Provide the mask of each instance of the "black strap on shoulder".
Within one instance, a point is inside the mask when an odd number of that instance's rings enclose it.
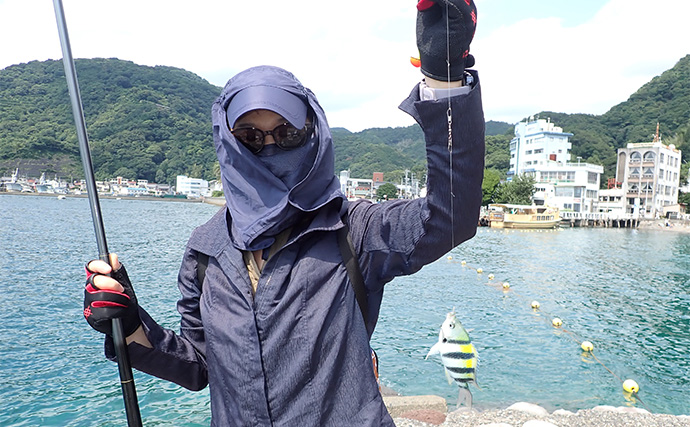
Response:
[[[362,313],[365,323],[367,326],[368,316],[366,290],[364,285],[364,281],[350,234],[346,214],[343,218],[344,227],[337,230],[337,238],[342,257],[360,309]]]
[[[198,251],[197,256],[197,277],[199,288],[203,290],[203,283],[205,276],[206,269],[208,265],[209,259],[208,255]]]

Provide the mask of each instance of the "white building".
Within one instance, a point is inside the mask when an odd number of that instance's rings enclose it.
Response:
[[[177,176],[176,183],[176,191],[181,194],[184,194],[190,197],[194,198],[203,196],[205,197],[209,196],[209,188],[208,181],[201,179],[190,178],[186,176]]]
[[[120,194],[127,196],[133,197],[144,196],[148,196],[149,192],[147,188],[143,187],[122,187],[120,190]]]
[[[564,164],[553,161],[548,161],[543,165],[539,165],[539,169],[532,172],[524,172],[535,176],[537,190],[533,197],[534,204],[557,207],[564,212],[576,212],[589,213],[598,212],[600,178],[603,173],[603,166],[586,163],[572,163],[568,162]]]
[[[549,162],[556,162],[564,164],[570,160],[569,151],[572,145],[569,141],[569,137],[574,135],[570,133],[564,133],[561,128],[556,126],[548,120],[540,119],[519,123],[515,127],[515,136],[510,143],[510,168],[507,174],[507,178],[510,182],[513,176],[538,170]]]
[[[612,188],[599,191],[599,201],[598,210],[602,213],[609,213],[609,218],[624,218],[626,211],[625,207],[626,203],[625,193],[622,188]]]
[[[648,143],[627,144],[627,147],[618,149],[616,180],[620,182],[626,198],[625,211],[634,215],[638,214],[643,217],[652,218],[663,215],[664,207],[678,204],[678,191],[680,184],[681,152],[672,145],[667,146],[662,143],[659,137],[655,137],[654,142]]]
[[[374,199],[373,190],[374,181],[371,179],[350,178],[350,170],[342,170],[339,177],[341,190],[349,200],[354,200],[360,198]]]
[[[563,132],[561,127],[556,126],[548,120],[539,119],[518,123],[515,127],[515,136],[510,144],[510,168],[507,175],[508,182],[515,176],[524,174],[534,176],[536,191],[533,197],[533,204],[557,207],[564,212],[592,213],[598,211],[599,189],[603,166],[579,162],[570,162],[570,150],[573,144],[568,140],[574,134]]]

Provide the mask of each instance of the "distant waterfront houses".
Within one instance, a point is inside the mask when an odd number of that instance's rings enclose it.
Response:
[[[373,199],[375,194],[375,190],[379,185],[375,186],[375,179],[351,178],[349,170],[344,170],[340,172],[339,179],[341,190],[349,200],[355,200],[360,198]],[[380,174],[380,181],[382,182],[383,174]],[[377,184],[380,182],[376,180]]]
[[[381,185],[385,183],[383,172],[374,172],[372,178],[373,179],[357,178],[350,177],[350,170],[341,170],[339,177],[341,190],[349,200],[366,199],[372,200],[376,198],[376,191]],[[419,197],[421,192],[419,180],[408,170],[406,170],[405,177],[401,179],[401,183],[395,185],[398,190],[398,198],[405,199],[411,199]]]
[[[82,179],[71,182],[56,178],[51,180],[45,179],[45,172],[39,179],[20,176],[18,168],[11,177],[0,177],[0,192],[13,192],[55,194],[87,194],[86,181]],[[160,184],[152,183],[147,180],[131,180],[120,177],[102,181],[96,181],[97,192],[102,195],[115,196],[150,196],[161,197],[175,194],[175,187],[168,184]],[[211,181],[210,186],[214,190],[216,181]]]

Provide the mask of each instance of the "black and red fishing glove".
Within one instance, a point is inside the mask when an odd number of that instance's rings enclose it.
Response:
[[[417,5],[418,12],[417,19],[417,43],[420,55],[422,73],[436,80],[447,81],[458,81],[463,78],[465,69],[474,66],[474,57],[469,54],[470,44],[475,34],[477,19],[476,7],[473,0],[420,0]],[[448,67],[448,62],[450,62],[450,73]]]
[[[100,289],[94,285],[94,278],[101,274],[88,270],[88,263],[86,269],[87,277],[84,295],[84,316],[89,324],[96,330],[112,337],[112,319],[121,317],[124,335],[129,336],[142,324],[139,316],[137,299],[124,266],[120,266],[119,270],[113,272],[109,275],[123,286],[124,292]]]

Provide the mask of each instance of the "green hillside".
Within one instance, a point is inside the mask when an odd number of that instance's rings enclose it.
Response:
[[[673,144],[682,151],[682,158],[684,165],[682,177],[687,177],[687,162],[690,158],[690,55],[686,55],[673,68],[654,78],[629,97],[629,99],[615,106],[601,116],[547,112],[538,113],[541,118],[550,117],[553,123],[574,134],[572,138],[572,158],[579,156],[585,161],[605,165],[604,178],[615,176],[616,158],[616,150],[630,143],[651,142],[658,122],[663,142],[668,145]]]
[[[212,178],[215,159],[210,128],[210,106],[221,90],[192,73],[171,67],[147,67],[115,59],[75,60],[96,176],[100,179],[118,176],[145,179],[158,182],[172,182],[178,174]],[[8,67],[0,71],[0,172],[5,173],[20,164],[59,166],[52,172],[77,177],[82,175],[78,161],[78,145],[62,61],[35,62]]]
[[[179,173],[214,180],[218,169],[212,142],[209,108],[221,89],[190,72],[170,67],[148,67],[116,59],[80,59],[76,65],[97,178],[102,179],[117,176],[145,179],[161,183],[172,183]],[[0,70],[0,174],[5,175],[20,167],[20,173],[36,176],[42,172],[77,178],[82,175],[70,103],[61,61],[34,61]],[[544,112],[538,114],[573,134],[572,158],[605,165],[604,181],[615,173],[616,149],[629,143],[649,141],[659,121],[664,142],[682,148],[684,161],[690,159],[690,54],[672,68],[643,86],[626,101],[601,116]],[[421,129],[414,125],[400,128],[376,128],[354,133],[342,128],[333,128],[336,157],[336,171],[350,169],[353,177],[370,177],[373,172],[384,172],[386,179],[397,183],[407,169],[422,178],[425,170],[425,150]],[[487,143],[486,166],[504,176],[509,166],[509,143],[513,136],[513,125],[490,121],[486,123]]]

